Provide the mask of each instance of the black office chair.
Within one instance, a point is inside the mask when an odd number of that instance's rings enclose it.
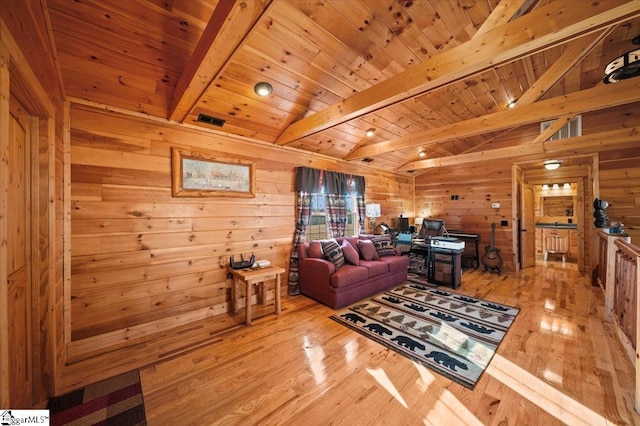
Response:
[[[429,238],[433,236],[443,236],[446,232],[444,220],[438,219],[424,219],[418,237],[422,239]]]

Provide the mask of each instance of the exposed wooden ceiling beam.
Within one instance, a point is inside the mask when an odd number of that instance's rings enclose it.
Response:
[[[533,83],[529,89],[517,101],[519,105],[532,103],[540,99],[560,81],[566,74],[570,70],[584,59],[596,46],[600,45],[605,38],[610,35],[616,25],[611,25],[603,31],[587,35],[568,43],[565,51],[559,59],[555,61],[539,79]]]
[[[626,80],[612,85],[601,85],[594,88],[510,109],[425,131],[383,142],[362,147],[348,156],[347,160],[353,160],[368,157],[418,146],[425,146],[444,141],[507,129],[516,126],[530,124],[553,119],[566,114],[577,114],[640,101],[640,78]],[[418,168],[421,162],[417,161],[410,169]],[[401,169],[408,169],[405,165]]]
[[[509,159],[514,162],[527,160],[548,158],[560,155],[588,154],[597,151],[606,151],[630,148],[636,148],[640,137],[640,128],[633,127],[583,136],[534,144],[527,144],[478,152],[431,159],[419,161],[419,169],[432,168],[473,163],[475,162],[505,160]],[[408,164],[402,169],[413,170],[412,164]]]
[[[565,42],[570,39],[637,16],[640,12],[640,1],[613,0],[609,2],[591,2],[583,4],[577,9],[573,3],[556,2],[536,10],[511,22],[484,34],[413,67],[351,97],[290,125],[275,142],[283,145],[363,115],[411,98],[469,76]]]
[[[616,25],[613,25],[601,32],[590,34],[569,43],[566,50],[559,59],[552,64],[538,80],[534,82],[524,94],[517,101],[518,106],[527,105],[539,100],[561,80],[571,68],[578,64],[594,48],[600,44],[614,29]],[[532,143],[536,143],[546,140],[559,130],[576,115],[569,114],[559,118],[544,132],[535,139]],[[475,152],[480,150],[489,142],[483,142],[464,152]],[[506,131],[511,131],[515,128],[511,128]]]
[[[174,91],[168,119],[182,122],[188,115],[209,86],[226,67],[231,56],[241,45],[245,38],[257,21],[264,13],[272,0],[249,1],[237,0],[226,0],[218,2],[210,19]]]
[[[483,23],[474,36],[476,37],[507,23],[518,13],[528,0],[501,0],[501,1],[486,20]]]

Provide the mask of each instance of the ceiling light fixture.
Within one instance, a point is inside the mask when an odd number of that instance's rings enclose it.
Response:
[[[509,109],[514,108],[516,104],[516,100],[514,100],[510,101],[507,105],[507,106]]]
[[[544,166],[546,170],[555,170],[559,168],[561,163],[561,161],[557,160],[549,160],[544,162]]]
[[[371,137],[374,135],[375,131],[375,129],[374,128],[370,128],[366,130],[365,129],[364,135],[365,133],[365,136],[370,138]]]
[[[258,82],[254,87],[254,92],[258,95],[263,97],[267,96],[271,94],[273,90],[273,88],[271,84],[266,82]]]
[[[627,52],[611,61],[605,68],[605,72],[604,83],[615,83],[622,80],[638,76],[640,76],[640,48]],[[636,45],[640,45],[640,35],[632,40],[632,44]]]
[[[426,152],[424,151],[420,151],[419,153],[419,157],[424,158],[426,156]]]

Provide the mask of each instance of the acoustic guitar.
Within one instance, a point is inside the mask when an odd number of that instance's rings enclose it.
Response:
[[[490,270],[497,270],[498,274],[501,272],[503,261],[500,254],[501,253],[500,249],[495,248],[494,243],[494,236],[496,224],[492,222],[491,229],[491,240],[490,245],[485,247],[485,252],[481,259],[481,261],[484,266],[484,271]]]

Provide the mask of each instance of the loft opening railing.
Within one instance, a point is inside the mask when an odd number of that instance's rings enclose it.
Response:
[[[637,345],[640,340],[638,321],[640,317],[638,311],[640,296],[640,288],[638,284],[640,280],[640,248],[632,244],[629,237],[611,235],[600,231],[599,250],[598,281],[605,294],[605,320],[614,323],[616,332],[631,362],[635,368],[635,394],[634,409],[640,414],[640,352]]]

